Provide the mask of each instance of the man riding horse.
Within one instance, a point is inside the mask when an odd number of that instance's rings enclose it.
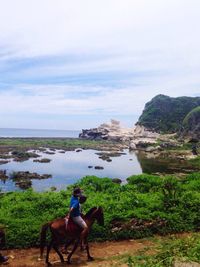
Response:
[[[47,245],[46,262],[49,267],[50,265],[49,258],[49,254],[52,247],[56,251],[60,258],[61,262],[64,262],[64,259],[58,248],[60,243],[65,240],[68,240],[67,245],[74,241],[74,246],[72,250],[69,254],[67,258],[67,263],[70,263],[71,258],[78,246],[83,240],[85,243],[85,248],[87,253],[87,257],[89,261],[93,260],[93,256],[92,258],[89,251],[89,247],[87,239],[89,232],[91,229],[94,222],[97,221],[98,224],[103,226],[104,222],[103,209],[100,207],[94,207],[89,210],[83,217],[81,217],[80,204],[86,201],[86,197],[82,195],[80,188],[76,188],[73,192],[73,196],[71,197],[70,206],[70,210],[68,216],[67,215],[68,220],[65,218],[59,218],[47,223],[43,225],[41,229],[40,242],[40,258],[42,259],[45,246]],[[48,228],[50,230],[51,236],[49,244],[46,244],[46,237]],[[68,222],[66,227],[66,221]]]
[[[80,237],[81,240],[84,240],[84,238],[88,233],[88,227],[86,223],[82,217],[81,216],[81,209],[80,202],[84,202],[86,201],[86,197],[82,195],[81,189],[79,188],[75,188],[73,192],[73,196],[71,197],[70,206],[70,210],[68,216],[68,218],[71,218],[74,223],[81,227],[82,231]],[[80,197],[80,201],[79,200]]]

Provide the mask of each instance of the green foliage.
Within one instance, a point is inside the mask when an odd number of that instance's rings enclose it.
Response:
[[[127,184],[120,185],[112,182],[110,178],[100,178],[93,176],[87,176],[78,181],[78,183],[70,186],[65,190],[58,192],[52,191],[40,193],[29,190],[23,192],[3,193],[0,194],[0,224],[6,227],[7,247],[25,247],[38,245],[41,225],[56,218],[65,216],[68,211],[71,194],[73,187],[78,185],[84,190],[84,194],[88,197],[86,203],[82,204],[84,213],[94,206],[102,206],[104,210],[105,220],[105,226],[103,228],[95,224],[90,235],[90,240],[101,240],[133,238],[139,238],[157,233],[163,234],[176,232],[196,230],[200,228],[199,208],[200,204],[200,173],[194,173],[186,176],[180,179],[172,176],[161,177],[154,175],[143,174],[129,177]]]
[[[136,255],[125,255],[120,257],[122,258],[118,261],[125,262],[128,266],[141,267],[170,267],[174,266],[175,261],[182,262],[180,263],[193,261],[194,262],[200,262],[200,238],[199,234],[192,234],[194,235],[179,238],[177,237],[166,238],[166,240],[160,239],[162,240],[156,240],[158,244],[155,249],[154,253],[149,253],[149,249],[152,249],[152,247],[146,249],[146,251],[141,251]]]
[[[185,135],[189,135],[198,139],[200,138],[200,104],[199,106],[193,109],[187,114],[183,121],[184,133]]]
[[[143,112],[139,119],[138,123],[146,127],[159,132],[168,133],[173,133],[178,131],[182,128],[184,119],[189,112],[200,105],[200,97],[182,97],[172,98],[168,96],[162,95],[157,95],[150,101],[146,104]]]
[[[129,184],[135,185],[137,190],[142,193],[148,193],[146,192],[157,190],[160,185],[161,187],[162,181],[162,179],[158,176],[146,174],[141,174],[143,175],[134,175],[128,178],[127,180]]]
[[[189,128],[190,128],[190,124],[192,120],[196,120],[195,119],[200,117],[200,106],[199,106],[195,108],[190,111],[186,116],[183,121],[183,123],[184,127]]]

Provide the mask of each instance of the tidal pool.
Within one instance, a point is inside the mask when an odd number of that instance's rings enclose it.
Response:
[[[105,160],[100,159],[98,154],[100,151],[88,149],[89,150],[81,150],[80,152],[72,151],[63,151],[57,150],[53,152],[56,154],[47,154],[38,150],[34,151],[41,156],[39,159],[43,158],[47,158],[51,160],[49,163],[44,163],[34,162],[32,158],[23,162],[18,162],[11,160],[9,163],[0,165],[0,170],[5,170],[7,175],[10,176],[13,172],[24,171],[35,172],[41,175],[44,174],[51,174],[53,178],[43,179],[32,179],[32,188],[37,191],[43,191],[48,190],[52,187],[56,187],[57,190],[65,189],[67,185],[72,184],[81,178],[87,175],[94,175],[99,177],[120,178],[124,183],[127,177],[145,172],[148,173],[154,173],[158,172],[163,173],[173,173],[173,169],[182,168],[181,166],[185,166],[185,162],[179,162],[160,159],[149,159],[144,157],[143,153],[134,152],[130,152],[127,150],[123,150],[124,154],[109,158],[113,161],[109,162]],[[8,191],[14,191],[21,190],[20,186],[15,183],[11,178],[0,180],[0,189],[5,192]],[[103,167],[103,169],[95,169],[95,166]]]
[[[100,159],[96,153],[100,151],[92,150],[81,150],[80,152],[72,151],[66,151],[65,153],[61,153],[58,149],[54,153],[56,154],[47,154],[36,150],[35,152],[41,156],[41,158],[48,158],[52,160],[48,163],[33,162],[34,159],[30,159],[22,162],[16,162],[12,160],[9,163],[0,165],[0,170],[6,170],[7,175],[11,175],[13,172],[24,171],[35,172],[39,174],[51,174],[53,178],[43,179],[42,180],[34,179],[32,181],[32,188],[37,191],[42,191],[47,190],[53,186],[57,188],[58,190],[67,188],[66,186],[73,183],[79,179],[87,175],[94,175],[100,177],[119,178],[126,181],[126,178],[133,174],[138,174],[142,173],[141,167],[136,155],[134,153],[130,153],[126,149],[123,154],[117,157],[112,157],[110,162]],[[21,189],[15,185],[15,182],[11,179],[7,179],[0,182],[0,187],[2,191],[14,191]],[[104,169],[95,169],[95,166],[100,166]],[[92,168],[88,168],[88,166],[92,166]]]

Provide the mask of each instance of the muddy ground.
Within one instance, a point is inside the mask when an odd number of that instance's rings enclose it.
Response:
[[[66,263],[62,264],[60,263],[58,255],[52,250],[50,254],[50,260],[52,264],[52,267],[70,266],[73,267],[95,267],[122,266],[126,266],[128,265],[122,262],[120,264],[119,261],[120,255],[129,254],[133,255],[146,248],[152,246],[156,246],[151,241],[143,239],[144,240],[131,240],[114,242],[92,243],[90,245],[90,251],[95,260],[91,262],[87,262],[86,251],[81,252],[79,248],[72,257],[72,262],[71,266]],[[44,260],[39,260],[39,248],[30,248],[28,249],[18,249],[3,251],[3,254],[9,256],[9,262],[5,265],[1,266],[16,267],[42,267],[46,266]],[[64,255],[65,259],[68,256]]]

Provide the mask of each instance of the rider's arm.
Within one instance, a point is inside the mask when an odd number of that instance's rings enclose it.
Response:
[[[71,213],[74,208],[75,207],[71,207],[69,211],[66,216],[67,217],[69,218]]]
[[[77,208],[78,204],[79,206],[79,201],[73,201],[71,204],[70,210],[69,211],[67,215],[67,217],[70,217],[70,215],[73,210],[73,209]]]

